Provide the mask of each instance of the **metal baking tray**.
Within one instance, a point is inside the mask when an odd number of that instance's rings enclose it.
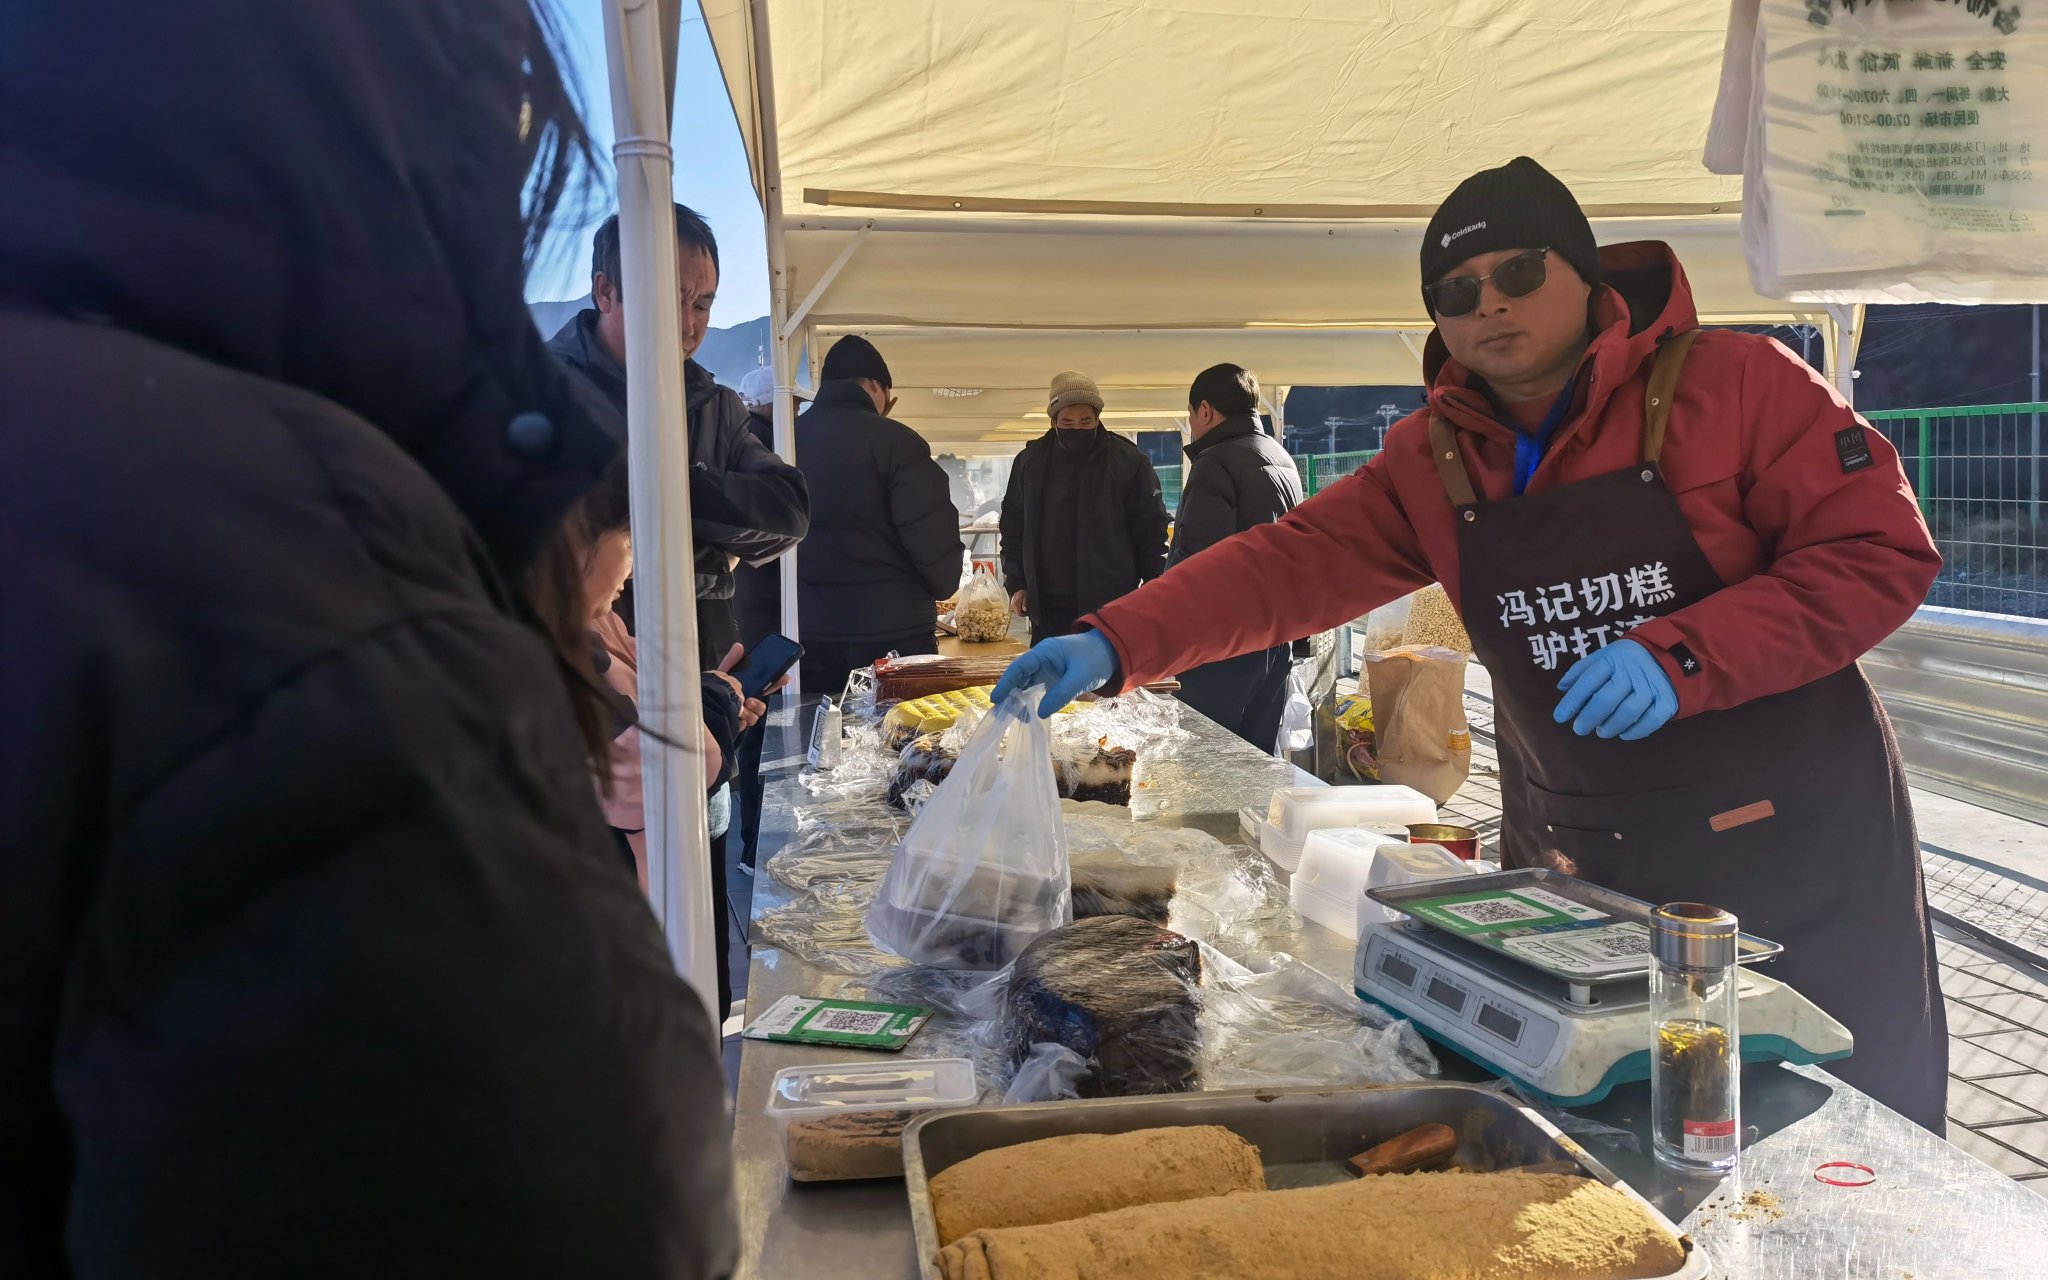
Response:
[[[1615,921],[1640,923],[1647,929],[1654,904],[1546,868],[1522,868],[1440,880],[1367,889],[1370,899],[1409,917],[1418,926],[1434,930],[1437,926],[1416,914],[1413,908],[1420,903],[1449,896],[1534,887],[1601,911]],[[1581,983],[1590,981],[1585,975],[1547,965],[1534,957],[1509,951],[1501,945],[1504,937],[1529,935],[1506,932],[1463,936],[1459,939],[1566,982]],[[1738,934],[1738,963],[1751,964],[1771,959],[1783,952],[1781,944],[1747,933]],[[1591,979],[1597,984],[1646,978],[1651,962],[1646,954],[1638,966]]]
[[[1687,1264],[1664,1280],[1700,1280],[1710,1274],[1704,1252],[1668,1218],[1538,1114],[1492,1089],[1458,1083],[1231,1090],[1130,1098],[1010,1105],[926,1113],[906,1126],[903,1140],[906,1183],[922,1276],[942,1280],[935,1262],[940,1247],[929,1195],[929,1177],[980,1152],[1049,1137],[1186,1125],[1222,1125],[1259,1147],[1270,1187],[1277,1190],[1352,1181],[1344,1162],[1376,1144],[1426,1123],[1444,1123],[1461,1135],[1456,1160],[1474,1169],[1488,1170],[1559,1161],[1574,1161],[1586,1174],[1629,1195],[1684,1243]]]

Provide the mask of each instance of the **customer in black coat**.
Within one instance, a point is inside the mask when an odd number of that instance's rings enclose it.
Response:
[[[1168,520],[1156,471],[1135,444],[1104,429],[1100,415],[1105,402],[1092,379],[1070,370],[1053,377],[1047,409],[1053,428],[1024,447],[1014,462],[1000,517],[1001,566],[1013,613],[1030,618],[1033,641],[1070,633],[1076,620],[1160,574],[1166,559]]]
[[[751,649],[767,636],[783,631],[781,575],[783,567],[779,559],[760,565],[742,563],[733,570],[735,607],[742,643]],[[733,820],[741,842],[741,864],[747,868],[756,864],[760,821],[765,798],[765,784],[760,767],[767,725],[765,718],[745,731],[737,744],[737,773],[733,781],[735,808]],[[765,449],[773,450],[772,410],[775,386],[771,370],[760,365],[742,378],[739,392],[749,414],[748,430]]]
[[[581,401],[525,311],[521,264],[585,144],[526,0],[33,2],[8,9],[0,52],[0,652],[0,1277],[194,1277],[718,1277],[735,1265],[730,1163],[716,1035],[603,825],[562,669],[569,659],[522,619],[507,589],[618,450],[601,402]],[[544,158],[530,225],[519,212],[537,150]]]
[[[1195,380],[1189,392],[1189,422],[1193,439],[1184,449],[1189,462],[1175,520],[1168,569],[1242,531],[1278,520],[1304,500],[1299,475],[1289,454],[1259,426],[1259,386],[1252,372],[1230,363],[1205,369]],[[1285,703],[1291,646],[1281,645],[1181,672],[1181,700],[1266,752],[1274,749]]]
[[[808,494],[803,474],[779,458],[749,431],[749,413],[736,391],[719,385],[709,371],[690,358],[706,335],[719,281],[718,248],[710,227],[695,211],[676,203],[677,265],[682,295],[680,335],[684,365],[700,659],[706,668],[715,667],[734,643],[751,645],[759,637],[745,636],[736,613],[734,571],[739,565],[766,565],[798,544],[808,526]],[[618,223],[615,213],[593,235],[591,268],[592,305],[573,316],[548,343],[551,350],[609,400],[622,418],[626,412],[625,325]],[[621,598],[620,612],[631,621],[631,586]]]
[[[935,653],[936,602],[957,590],[963,567],[963,545],[947,479],[924,440],[910,428],[890,418],[892,377],[878,350],[857,334],[840,338],[825,355],[816,400],[796,421],[797,459],[808,475],[816,477],[811,534],[798,557],[803,693],[840,697],[850,672],[888,654]]]

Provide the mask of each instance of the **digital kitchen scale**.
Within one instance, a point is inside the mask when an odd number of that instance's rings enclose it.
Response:
[[[1599,1102],[1617,1085],[1650,1078],[1648,904],[1552,871],[1525,869],[1366,890],[1367,897],[1407,918],[1368,926],[1359,937],[1354,974],[1356,994],[1411,1020],[1425,1036],[1563,1107]],[[1744,968],[1740,981],[1740,1031],[1742,1060],[1810,1064],[1846,1058],[1854,1047],[1846,1028],[1787,985]],[[1738,952],[1744,965],[1780,954],[1778,945],[1744,934]]]

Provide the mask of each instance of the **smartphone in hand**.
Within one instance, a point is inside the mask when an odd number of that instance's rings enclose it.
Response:
[[[800,644],[780,634],[770,634],[749,650],[730,674],[740,685],[745,698],[760,699],[801,659],[804,650]]]

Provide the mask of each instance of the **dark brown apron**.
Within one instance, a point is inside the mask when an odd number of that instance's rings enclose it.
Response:
[[[1766,968],[1848,1026],[1856,1053],[1828,1069],[1927,1128],[1943,1131],[1947,1044],[1912,811],[1890,724],[1859,668],[1853,666],[1790,691],[1673,721],[1637,743],[1578,736],[1553,720],[1559,681],[1575,662],[1649,619],[1685,608],[1725,586],[1697,543],[1658,465],[1673,389],[1695,332],[1660,347],[1646,393],[1643,463],[1638,466],[1525,496],[1488,502],[1477,498],[1449,426],[1438,417],[1429,428],[1435,459],[1458,519],[1462,610],[1476,651],[1493,679],[1503,807],[1503,865],[1550,866],[1651,902],[1699,900],[1734,911],[1745,929],[1784,944],[1785,954]]]

